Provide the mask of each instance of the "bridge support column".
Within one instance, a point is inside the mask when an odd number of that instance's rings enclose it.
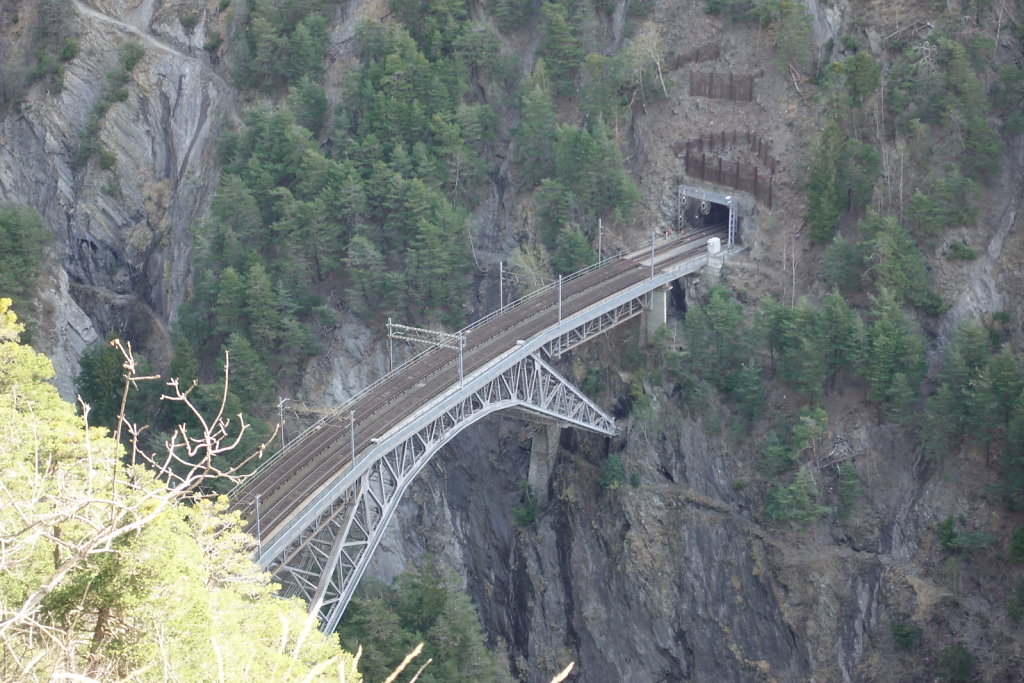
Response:
[[[653,344],[655,335],[658,329],[667,323],[668,300],[671,288],[671,284],[650,291],[648,304],[645,308],[642,317],[646,344]]]
[[[702,277],[707,281],[708,287],[719,282],[721,278],[721,274],[725,261],[725,251],[722,250],[721,243],[719,238],[712,238],[708,240],[708,258],[707,263],[701,270]]]
[[[528,482],[539,506],[545,506],[548,501],[548,486],[551,472],[560,441],[561,427],[556,423],[552,422],[544,425],[533,434],[528,475]]]

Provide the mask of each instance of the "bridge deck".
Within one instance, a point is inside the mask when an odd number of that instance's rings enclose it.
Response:
[[[423,354],[383,378],[297,437],[233,492],[232,508],[241,511],[251,533],[256,533],[257,499],[260,537],[270,539],[285,522],[352,461],[353,442],[349,413],[354,415],[354,451],[358,455],[442,391],[459,384],[458,350],[440,347]],[[514,303],[464,329],[463,376],[468,376],[523,340],[529,340],[558,322],[558,289],[550,287]],[[562,282],[562,318],[566,318],[651,277],[651,249],[646,249],[615,259],[603,266],[583,271]],[[661,243],[654,250],[656,271],[666,271],[674,265],[705,253],[708,237],[722,235],[721,225]]]

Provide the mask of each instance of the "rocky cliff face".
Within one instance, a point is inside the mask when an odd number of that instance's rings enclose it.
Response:
[[[40,322],[35,343],[55,361],[61,394],[73,396],[72,382],[81,350],[98,338],[115,333],[135,340],[159,367],[168,361],[167,323],[185,297],[189,280],[189,225],[203,217],[219,176],[214,154],[218,130],[235,112],[235,93],[211,66],[209,54],[202,49],[205,32],[220,16],[199,2],[113,1],[91,3],[73,0],[62,5],[64,29],[78,42],[79,54],[65,64],[63,86],[59,91],[40,81],[25,89],[22,101],[8,106],[0,123],[0,199],[33,206],[41,213],[55,238],[36,316]],[[105,73],[118,67],[118,48],[132,40],[146,51],[127,84],[127,99],[113,103],[101,119],[98,142],[109,155],[103,163],[95,155],[81,166],[73,161],[93,108],[111,90]],[[41,3],[17,0],[2,7],[5,59],[13,65],[32,59]],[[192,12],[203,20],[188,34],[178,18]]]
[[[1004,540],[1020,520],[988,496],[998,466],[981,448],[966,449],[954,461],[923,461],[912,435],[884,420],[856,383],[840,387],[827,398],[830,434],[848,445],[862,477],[860,501],[849,519],[830,518],[805,533],[763,525],[756,441],[726,434],[729,415],[714,404],[694,417],[670,390],[653,392],[657,417],[649,423],[627,423],[624,436],[609,443],[574,432],[565,432],[549,484],[549,501],[534,524],[517,528],[511,510],[520,503],[519,485],[529,477],[529,428],[512,420],[468,430],[440,455],[411,489],[376,560],[374,572],[387,578],[424,551],[444,557],[463,572],[486,625],[521,680],[546,681],[569,661],[577,661],[580,681],[766,680],[923,680],[937,675],[939,650],[958,641],[974,652],[986,680],[1019,680],[1024,662],[1018,628],[1006,618],[1004,547],[998,545],[973,558],[952,558],[938,547],[934,526],[949,515],[962,516]],[[624,136],[646,201],[637,224],[650,225],[669,216],[659,210],[683,173],[678,144],[707,131],[752,130],[773,139],[780,164],[774,211],[759,207],[746,219],[748,255],[727,267],[726,281],[739,290],[780,292],[786,299],[822,295],[814,249],[801,229],[808,158],[802,141],[817,134],[811,106],[795,92],[800,82],[765,64],[774,57],[764,35],[740,34],[692,5],[660,3],[656,14],[663,44],[681,53],[709,41],[721,42],[721,58],[699,69],[755,74],[755,101],[741,104],[687,96],[688,69],[667,70],[675,85],[668,100],[638,108]],[[961,320],[1004,311],[1016,322],[1024,316],[1020,262],[1024,252],[1022,140],[1010,138],[1002,174],[981,193],[979,223],[944,234],[943,244],[960,239],[980,247],[981,257],[968,263],[931,258],[931,278],[951,306],[937,324],[933,359]],[[869,12],[846,3],[808,3],[821,52],[842,49],[829,41],[845,31],[880,51],[882,28],[896,22],[894,5]],[[608,450],[619,453],[640,484],[604,491],[597,479]],[[616,341],[596,340],[576,353],[578,365],[593,367],[618,356]],[[912,652],[901,651],[893,641],[892,626],[915,622],[924,632]],[[837,471],[827,466],[814,473],[823,501],[836,495]],[[607,406],[629,391],[614,382],[604,399]],[[903,24],[916,8],[902,3]],[[872,16],[859,30],[850,24]]]
[[[729,417],[715,404],[699,416],[685,412],[670,389],[654,391],[655,419],[624,424],[624,436],[611,442],[565,431],[547,487],[548,501],[534,525],[516,527],[512,513],[529,470],[531,426],[498,417],[464,432],[415,482],[377,555],[372,573],[389,577],[426,551],[462,570],[489,632],[522,680],[543,681],[574,659],[581,680],[914,680],[923,672],[893,647],[891,623],[909,619],[926,626],[926,646],[932,650],[954,637],[972,643],[992,680],[1013,680],[1024,660],[1018,636],[986,580],[995,569],[947,564],[929,530],[949,513],[990,521],[1000,533],[1012,525],[983,494],[993,465],[979,449],[950,464],[921,462],[907,433],[881,422],[856,385],[830,396],[831,432],[847,439],[865,476],[861,502],[850,520],[831,520],[804,534],[764,527],[745,482],[756,480],[757,452],[723,433]],[[52,92],[37,82],[0,119],[0,199],[28,204],[42,212],[55,238],[37,306],[37,343],[56,361],[61,389],[67,395],[83,347],[112,331],[137,339],[157,363],[166,358],[167,325],[188,290],[189,223],[201,220],[217,181],[214,147],[220,126],[235,116],[236,97],[203,47],[212,31],[229,34],[218,3],[195,0],[68,0],[65,6],[81,51],[66,64],[63,90]],[[796,143],[814,133],[812,111],[781,71],[764,67],[772,52],[767,39],[737,36],[695,4],[654,3],[662,45],[680,54],[713,40],[721,43],[721,57],[701,68],[758,75],[754,102],[739,104],[687,96],[688,68],[666,68],[671,97],[639,107],[622,137],[645,198],[636,233],[604,237],[625,244],[645,238],[683,171],[678,144],[707,130],[753,129],[773,138],[781,166],[776,209],[749,217],[748,257],[729,266],[727,282],[751,290],[814,295],[813,253],[800,229],[805,159]],[[985,245],[984,256],[968,264],[937,261],[933,275],[952,306],[941,326],[947,334],[961,317],[1008,310],[1016,322],[1024,316],[1023,146],[1016,140],[1002,175],[985,194],[979,224],[948,237]],[[326,344],[332,352],[308,371],[302,397],[313,402],[341,400],[382,371],[386,349],[366,329],[347,319]],[[132,74],[126,100],[114,103],[102,118],[98,141],[115,159],[108,169],[95,157],[79,167],[72,161],[90,113],[105,92],[107,70],[117,67],[117,49],[131,39],[146,51]],[[481,216],[476,253],[496,261],[515,243],[529,216],[507,186],[504,172]],[[0,54],[6,64],[29,64],[38,3],[14,0],[0,5]],[[341,82],[352,28],[362,15],[383,16],[383,2],[352,2],[339,12],[327,76],[329,89]],[[808,2],[822,49],[852,17],[850,4]],[[605,491],[597,480],[607,452],[618,452],[640,485]],[[575,355],[582,367],[609,363],[621,338],[597,339]],[[618,2],[608,34],[620,43],[627,3]],[[602,391],[607,405],[628,394],[625,382],[614,381]],[[821,490],[834,486],[833,472],[818,473]],[[868,26],[864,38],[877,51],[879,32]],[[907,2],[878,10],[913,14]],[[478,299],[495,302],[497,293],[483,288]],[[197,18],[190,32],[181,25],[183,15]]]

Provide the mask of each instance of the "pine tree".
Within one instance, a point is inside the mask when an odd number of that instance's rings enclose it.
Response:
[[[245,315],[247,304],[247,286],[243,277],[232,267],[228,266],[220,274],[214,306],[215,331],[219,334],[229,334],[240,330],[244,331],[247,327],[247,321]]]
[[[838,124],[833,120],[825,128],[814,156],[810,173],[810,184],[808,190],[808,207],[806,217],[810,225],[811,237],[815,242],[822,243],[831,239],[840,218],[843,204],[838,191],[838,168],[842,145]]]
[[[273,395],[274,385],[266,366],[248,339],[237,332],[233,332],[228,337],[225,348],[229,355],[231,383],[231,391],[247,404],[253,404],[263,401],[269,401]]]
[[[1011,420],[1014,414],[1015,404],[1024,389],[1024,372],[1018,359],[1008,345],[1004,345],[990,360],[986,372],[994,405],[993,409],[997,424],[1005,427]]]
[[[879,178],[880,166],[880,157],[876,147],[853,139],[848,139],[843,143],[841,157],[837,172],[837,186],[840,205],[849,211],[860,211],[869,205],[875,184]]]
[[[44,258],[43,247],[52,239],[44,227],[42,218],[34,209],[9,203],[0,203],[0,242],[3,246],[0,250],[0,295],[11,297],[15,299],[25,296],[33,286],[41,271]]]
[[[516,134],[515,160],[519,170],[519,179],[524,189],[531,189],[554,173],[553,151],[555,143],[556,120],[554,105],[546,88],[535,78],[523,98],[522,115]]]
[[[545,178],[540,184],[535,193],[536,200],[538,204],[537,216],[539,233],[542,241],[548,249],[554,249],[557,245],[557,241],[563,230],[572,224],[574,200],[572,193],[561,183],[550,178]]]
[[[385,273],[384,258],[374,244],[364,235],[356,235],[350,240],[345,265],[352,285],[347,292],[348,302],[364,315],[378,308],[375,304],[383,299],[382,287]]]
[[[557,250],[554,261],[554,268],[557,273],[566,274],[574,272],[596,261],[596,254],[581,231],[571,228],[564,228],[559,234],[557,242]]]
[[[326,95],[322,87],[306,73],[294,87],[288,99],[289,106],[295,114],[296,122],[311,131],[315,136],[319,134],[323,126],[328,106]]]
[[[877,89],[881,70],[878,64],[866,50],[858,50],[852,57],[846,60],[843,65],[846,76],[848,89],[853,100],[859,104]]]
[[[858,369],[863,359],[866,340],[866,331],[860,315],[852,309],[837,289],[833,289],[825,298],[822,309],[820,323],[824,336],[823,340],[826,365],[829,373],[833,373],[846,369]]]
[[[76,391],[83,401],[90,406],[89,418],[90,424],[106,426],[112,431],[116,428],[124,386],[124,358],[120,352],[108,343],[100,343],[84,352],[79,360],[80,370],[75,379]]]
[[[863,284],[863,275],[866,270],[862,247],[848,241],[838,234],[826,250],[823,257],[822,274],[829,286],[838,289],[844,293],[850,293],[860,290]]]
[[[553,91],[556,95],[565,96],[571,95],[575,88],[575,80],[583,55],[572,27],[568,22],[566,6],[555,2],[548,1],[541,6],[541,39],[538,49],[538,56],[544,59],[551,81]]]
[[[245,311],[249,322],[248,335],[256,347],[260,349],[264,360],[273,357],[279,345],[280,314],[277,304],[277,298],[271,280],[261,262],[255,262],[249,269],[245,279],[247,288]]]
[[[771,518],[786,524],[795,523],[805,529],[811,522],[827,513],[829,508],[817,504],[817,489],[812,475],[807,467],[803,466],[799,470],[791,484],[784,486],[776,486],[769,493],[765,506],[765,513]]]
[[[869,399],[879,402],[889,402],[894,384],[894,374],[903,373],[908,387],[915,388],[920,384],[924,369],[923,340],[916,331],[909,315],[905,312],[892,291],[883,287],[877,300],[874,313],[875,319],[870,329],[868,343],[868,357],[864,373],[869,383]]]
[[[456,290],[457,282],[454,278],[454,241],[436,224],[426,219],[420,219],[409,250],[410,256],[406,274],[411,292],[427,310],[441,308]]]

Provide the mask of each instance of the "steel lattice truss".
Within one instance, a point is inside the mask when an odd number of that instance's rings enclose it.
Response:
[[[604,313],[553,339],[542,346],[542,350],[551,358],[556,358],[596,336],[608,330],[641,314],[644,309],[644,302],[646,295],[630,300]]]
[[[406,488],[435,453],[464,428],[496,410],[515,408],[537,413],[560,422],[609,435],[617,433],[613,418],[605,413],[535,354],[531,354],[472,391],[461,392],[454,402],[394,447],[386,448],[363,472],[356,482],[317,514],[311,523],[274,558],[260,558],[260,563],[271,570],[284,587],[284,594],[302,596],[320,616],[322,631],[331,632],[336,626]]]

